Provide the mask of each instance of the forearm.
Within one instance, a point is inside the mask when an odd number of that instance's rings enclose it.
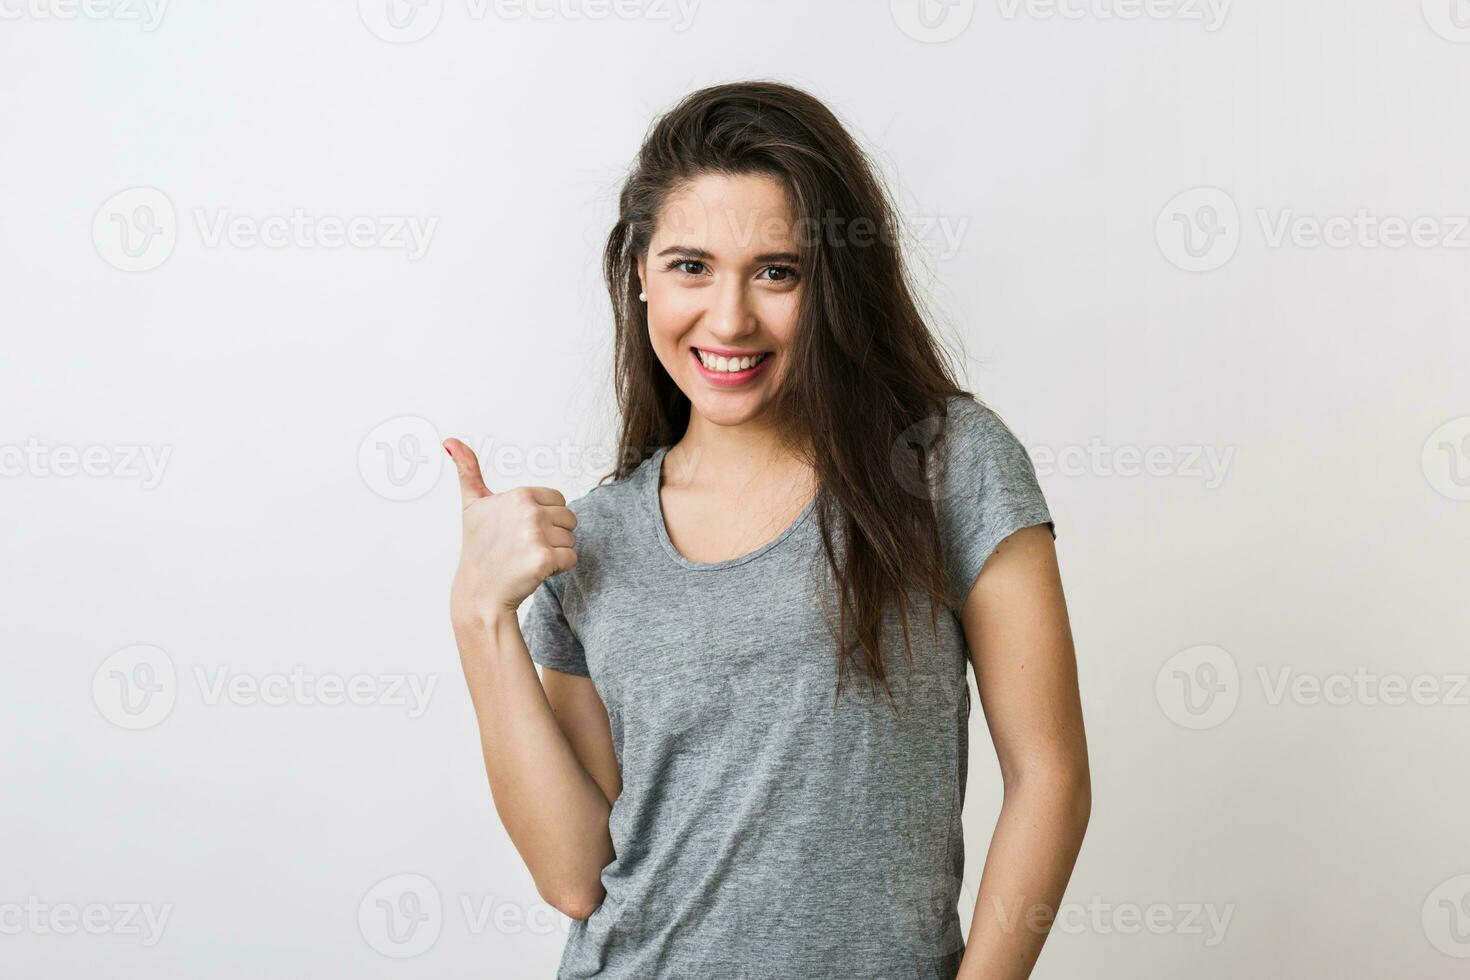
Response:
[[[608,827],[610,807],[606,796],[576,756],[556,720],[529,655],[515,615],[511,611],[492,620],[456,624],[455,631],[465,675],[478,720],[484,757],[495,807],[511,839],[531,873],[543,898],[570,916],[588,914],[603,899],[600,872],[615,857]]]
[[[1090,793],[1086,772],[1040,775],[1018,779],[1008,788],[985,863],[966,948],[957,980],[1023,980],[1030,976],[1056,914],[1082,842],[1090,811]]]

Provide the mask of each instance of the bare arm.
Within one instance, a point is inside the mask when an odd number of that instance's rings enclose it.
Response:
[[[601,789],[610,805],[620,796],[622,788],[621,772],[613,746],[610,725],[606,709],[591,679],[542,667],[542,686],[561,729],[581,763]]]
[[[1090,777],[1071,633],[1051,535],[1043,525],[1020,530],[1003,541],[986,564],[961,612],[985,716],[999,759],[1004,785],[1004,800],[986,860],[959,980],[1026,980],[1042,949],[1072,871],[1091,812]]]
[[[486,768],[497,813],[537,885],[541,897],[572,918],[586,919],[603,900],[600,872],[615,856],[608,828],[611,801],[576,754],[551,705],[527,651],[514,613],[507,618],[455,629],[461,660],[479,725]],[[575,731],[580,724],[574,717],[570,722]]]
[[[456,439],[445,444],[459,469],[464,507],[464,541],[460,565],[451,594],[451,619],[481,735],[482,748],[496,811],[546,901],[573,918],[586,919],[602,901],[601,870],[615,857],[608,827],[610,803],[621,790],[605,712],[591,681],[549,670],[545,689],[526,647],[514,610],[546,576],[575,563],[572,532],[576,520],[559,493],[547,488],[523,488],[494,495],[485,487],[473,451]]]

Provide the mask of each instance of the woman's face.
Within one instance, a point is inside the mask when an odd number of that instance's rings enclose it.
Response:
[[[637,266],[645,294],[650,340],[658,359],[701,416],[720,425],[736,425],[759,416],[776,391],[785,370],[787,349],[795,330],[802,284],[793,223],[783,186],[772,177],[704,175],[670,196],[658,218],[647,253]]]

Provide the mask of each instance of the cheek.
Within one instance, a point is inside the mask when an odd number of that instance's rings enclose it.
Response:
[[[650,309],[647,319],[650,339],[656,349],[665,349],[676,341],[679,332],[676,319],[670,316],[666,308],[660,307],[659,312],[655,313]]]
[[[703,307],[696,298],[684,295],[678,290],[659,296],[657,303],[648,303],[648,320],[650,335],[656,346],[662,344],[672,346],[697,323],[703,312]]]
[[[796,333],[799,311],[799,295],[795,292],[771,297],[769,303],[765,305],[761,312],[761,318],[767,331],[777,343],[783,346],[788,344]]]
[[[661,308],[658,314],[650,313],[648,319],[649,341],[657,357],[671,374],[675,373],[681,368],[679,345],[681,337],[687,332],[683,318],[671,315],[667,309]]]

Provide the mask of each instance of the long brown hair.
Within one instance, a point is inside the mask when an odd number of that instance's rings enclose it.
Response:
[[[782,431],[801,434],[789,447],[811,465],[818,485],[816,515],[839,603],[836,620],[838,695],[852,666],[892,697],[881,649],[882,611],[896,603],[908,661],[913,664],[908,611],[915,592],[930,599],[930,628],[936,629],[940,605],[957,601],[950,593],[932,496],[923,491],[929,451],[922,431],[925,421],[943,417],[948,396],[968,395],[956,382],[915,300],[905,266],[896,211],[864,152],[824,103],[797,88],[768,80],[712,85],[687,96],[651,126],[620,193],[618,218],[606,243],[602,264],[615,318],[614,376],[622,419],[617,468],[607,479],[622,479],[657,449],[680,439],[690,419],[691,403],[663,368],[650,343],[636,264],[646,253],[662,207],[670,195],[702,174],[767,175],[781,181],[799,227],[821,231],[799,237],[802,301],[782,383],[769,408]]]

